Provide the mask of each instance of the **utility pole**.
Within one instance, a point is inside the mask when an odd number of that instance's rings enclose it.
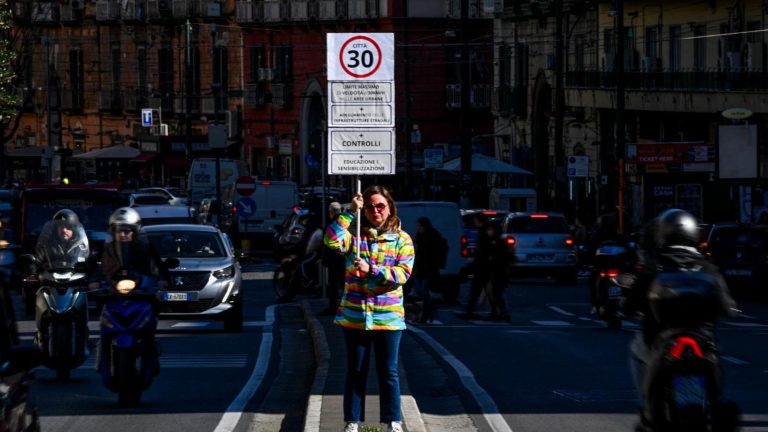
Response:
[[[555,107],[554,142],[555,172],[555,200],[556,210],[562,211],[562,205],[564,202],[565,163],[566,155],[565,157],[563,130],[565,104],[564,91],[564,45],[562,0],[554,0],[554,9],[556,24],[555,35]]]
[[[617,48],[616,75],[616,117],[615,158],[617,162],[617,178],[613,179],[616,185],[617,191],[616,196],[617,200],[618,228],[620,233],[624,233],[624,176],[624,158],[626,157],[625,126],[624,114],[625,108],[625,85],[624,80],[625,64],[624,60],[625,54],[625,37],[623,0],[614,0],[616,5]]]
[[[406,147],[405,152],[406,156],[405,165],[405,184],[408,190],[412,190],[411,181],[413,169],[413,143],[411,137],[411,103],[410,70],[410,65],[408,41],[409,33],[409,19],[408,12],[409,0],[403,0],[404,6],[403,33],[403,70],[405,89],[405,120],[403,125]]]
[[[51,38],[48,36],[44,36],[42,41],[45,47],[45,59],[46,81],[46,103],[47,119],[46,126],[47,140],[45,153],[45,157],[47,161],[47,182],[52,182],[53,172],[53,140],[52,129],[51,96],[52,90],[51,85],[50,68],[50,52]]]
[[[460,145],[460,201],[463,196],[469,196],[469,186],[471,182],[471,159],[472,155],[471,140],[472,135],[470,113],[470,70],[471,72],[470,52],[468,44],[468,32],[469,0],[461,0],[460,32],[461,44],[460,73],[461,77],[460,88],[460,97],[461,101],[460,112],[461,119],[460,124],[461,129],[460,136],[461,138]]]
[[[186,150],[187,174],[189,174],[192,162],[192,143],[191,139],[192,131],[192,118],[191,114],[192,100],[192,69],[191,46],[191,25],[189,19],[186,19],[186,26],[185,68],[186,96],[186,110],[185,114],[186,128]],[[189,188],[189,184],[187,184],[187,188]]]
[[[214,101],[214,119],[213,123],[218,129],[219,121],[219,106],[223,102],[222,98],[223,74],[222,70],[223,56],[218,56],[218,65],[217,62],[217,49],[216,45],[217,33],[217,29],[214,22],[211,26],[211,50],[210,55],[213,67],[212,74],[214,81],[212,84],[212,90]],[[214,149],[215,154],[216,196],[217,204],[216,208],[217,218],[217,225],[221,228],[223,206],[221,194],[221,163],[220,158],[221,148],[218,147]],[[224,139],[226,146],[227,134],[225,133]],[[210,141],[210,125],[209,127],[209,143]],[[216,69],[217,65],[219,69],[217,74]],[[215,80],[218,76],[218,82]]]

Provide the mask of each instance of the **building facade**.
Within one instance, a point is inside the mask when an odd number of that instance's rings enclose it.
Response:
[[[592,219],[604,208],[619,205],[619,190],[628,228],[669,207],[683,207],[706,221],[731,220],[751,220],[766,204],[764,197],[766,168],[765,129],[766,103],[764,31],[767,12],[762,2],[746,1],[600,2],[566,1],[496,2],[495,39],[500,48],[497,54],[496,89],[506,96],[495,105],[497,128],[508,127],[502,145],[532,153],[538,192],[570,210]],[[568,177],[568,156],[585,154],[590,159],[587,177]],[[623,107],[616,98],[623,93]],[[616,131],[624,129],[621,140]]]

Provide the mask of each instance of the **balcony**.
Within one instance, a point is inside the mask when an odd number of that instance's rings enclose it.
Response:
[[[147,17],[151,20],[164,20],[172,17],[172,4],[171,0],[147,0]]]
[[[141,23],[146,21],[147,9],[147,4],[146,0],[126,0],[121,15],[122,19],[127,22]]]
[[[60,3],[44,2],[33,2],[31,11],[30,11],[32,23],[45,24],[51,24],[58,23],[60,19]]]
[[[121,5],[119,3],[107,0],[99,0],[96,4],[96,21],[101,22],[108,22],[115,21],[120,18],[120,9]]]
[[[261,106],[266,103],[266,93],[263,84],[250,84],[245,86],[244,97],[244,103],[246,107],[252,107]]]
[[[347,2],[342,2],[335,0],[319,0],[319,14],[318,18],[321,20],[333,20],[342,19],[346,17],[347,6]]]
[[[264,22],[280,22],[288,20],[289,16],[289,4],[283,1],[264,2]]]
[[[486,0],[469,0],[468,17],[471,19],[493,18],[492,10],[486,13],[484,7]],[[448,18],[457,19],[461,19],[461,6],[462,0],[445,0],[445,16]]]
[[[243,24],[261,22],[264,20],[264,9],[262,3],[248,0],[244,1],[238,1],[236,7],[236,22]]]
[[[201,16],[200,4],[200,0],[172,0],[172,15],[174,19],[178,19],[195,18]]]
[[[62,5],[60,7],[60,22],[70,24],[81,22],[84,15],[83,8],[79,7],[83,3],[73,2],[73,3]]]
[[[290,18],[294,21],[306,21],[310,19],[310,14],[309,1],[291,1],[290,4]]]
[[[470,90],[470,106],[474,109],[487,109],[491,107],[492,93],[492,89],[490,85],[486,84],[472,84]],[[446,108],[453,109],[461,108],[461,84],[446,84]]]

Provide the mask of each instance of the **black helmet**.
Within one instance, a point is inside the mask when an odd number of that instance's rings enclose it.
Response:
[[[66,223],[70,225],[74,225],[79,224],[79,218],[77,214],[73,211],[69,209],[62,209],[55,213],[52,219],[54,221],[61,221]]]
[[[661,247],[675,245],[692,246],[696,246],[699,240],[698,223],[696,219],[692,214],[680,209],[670,209],[663,212],[658,219],[657,233],[656,237],[657,241],[657,246]]]

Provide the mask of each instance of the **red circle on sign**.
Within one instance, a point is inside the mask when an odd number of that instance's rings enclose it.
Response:
[[[236,180],[235,184],[235,188],[236,192],[242,196],[248,196],[254,193],[256,180],[249,176],[241,176]]]
[[[339,53],[339,59],[341,67],[346,73],[355,78],[366,78],[376,73],[381,65],[382,57],[381,49],[374,39],[367,36],[359,35],[348,39],[342,46]],[[378,55],[378,61],[371,71],[362,74],[358,74],[348,69],[344,61],[344,53],[347,46],[352,42],[361,39],[371,43],[376,50]]]

